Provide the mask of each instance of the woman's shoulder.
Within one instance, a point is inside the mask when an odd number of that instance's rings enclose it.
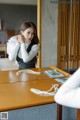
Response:
[[[17,43],[17,41],[16,36],[11,36],[13,37],[9,38],[8,42],[13,43]]]

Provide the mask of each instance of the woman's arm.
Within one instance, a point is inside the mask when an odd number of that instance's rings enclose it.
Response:
[[[28,53],[26,50],[25,43],[22,43],[21,46],[21,50],[22,58],[24,62],[27,62],[34,58],[37,54],[39,50],[39,45],[37,45],[37,44],[32,46],[31,51]]]
[[[76,108],[80,108],[80,68],[65,82],[62,86],[61,86],[55,96],[55,101],[59,104],[67,106]]]
[[[16,59],[17,53],[19,49],[20,45],[17,41],[16,38],[16,36],[15,36],[11,38],[10,38],[7,44],[7,52],[9,59],[10,61],[11,59],[11,61]]]

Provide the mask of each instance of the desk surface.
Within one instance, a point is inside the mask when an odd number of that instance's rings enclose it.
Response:
[[[39,80],[26,82],[20,82],[9,84],[0,84],[0,111],[9,110],[15,109],[28,107],[33,106],[45,104],[52,103],[54,102],[54,98],[50,96],[46,97],[47,96],[43,96],[37,95],[35,94],[30,91],[30,88],[36,88],[40,90],[47,90],[51,88],[52,84],[59,83],[54,80],[48,79],[45,80],[41,80],[43,81]]]
[[[50,78],[44,73],[44,70],[51,69],[49,68],[45,68],[37,69],[39,68],[35,68],[32,70],[39,71],[42,73],[39,76],[37,75],[28,74],[24,73],[22,75],[18,76],[16,76],[16,71],[18,70],[6,71],[0,71],[0,111],[3,111],[15,109],[28,107],[40,105],[45,104],[54,103],[54,98],[50,96],[49,97],[37,95],[31,92],[30,89],[31,88],[35,88],[41,90],[47,90],[51,88],[52,84],[58,83],[60,85],[57,81],[54,80],[56,79]],[[65,75],[67,75],[66,72]],[[23,76],[23,80],[22,78]],[[14,82],[11,82],[12,81]]]
[[[16,72],[18,72],[18,70],[14,70],[4,71],[0,71],[0,84],[4,83],[8,83],[19,82],[24,81],[28,82],[26,81],[40,80],[44,79],[49,78],[48,75],[46,75],[44,71],[49,69],[51,68],[41,68],[43,69],[35,68],[37,69],[34,68],[30,70],[32,70],[38,72],[40,72],[40,75],[38,75],[27,73],[25,72],[18,76],[17,77]]]
[[[5,83],[9,83],[18,82],[24,81],[28,82],[26,81],[36,80],[40,80],[48,78],[49,78],[51,77],[47,77],[49,76],[45,74],[45,70],[49,70],[54,69],[59,70],[62,74],[63,72],[64,76],[68,76],[68,74],[67,73],[60,70],[55,67],[51,67],[53,66],[46,68],[33,68],[28,70],[30,70],[37,71],[35,72],[40,72],[40,75],[38,75],[27,73],[25,72],[18,76],[17,77],[16,72],[18,72],[18,70],[10,70],[4,71],[0,71],[0,84]]]

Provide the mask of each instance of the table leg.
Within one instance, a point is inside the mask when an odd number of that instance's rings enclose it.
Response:
[[[77,120],[80,120],[80,109],[77,109]]]
[[[62,105],[57,104],[57,120],[62,120]]]

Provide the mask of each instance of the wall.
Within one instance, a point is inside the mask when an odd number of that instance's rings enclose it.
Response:
[[[37,4],[37,0],[0,0],[0,4],[1,3],[7,4],[5,3],[14,4],[23,4],[26,5],[24,4],[29,5],[36,5]]]
[[[20,23],[21,25],[23,21],[28,20],[33,21],[36,25],[37,19],[37,6],[36,5],[32,6],[34,5],[30,6],[32,5],[16,5],[4,4],[0,4],[0,18],[2,21],[3,26],[1,31],[0,32],[0,41],[5,42],[6,42],[6,34],[5,33],[7,29],[11,29],[17,31],[19,26],[20,26]]]
[[[57,106],[54,102],[53,104],[49,104],[43,105],[32,107],[20,109],[13,110],[7,111],[8,113],[8,120],[57,120]],[[62,120],[76,120],[76,114],[75,116],[76,110],[76,109],[65,107],[63,107],[63,112],[64,114],[62,116]]]
[[[51,3],[51,0],[42,0],[42,46],[41,44],[42,48],[42,67],[46,67],[52,65],[56,66],[57,64],[57,29],[58,13],[58,5],[56,4]]]

